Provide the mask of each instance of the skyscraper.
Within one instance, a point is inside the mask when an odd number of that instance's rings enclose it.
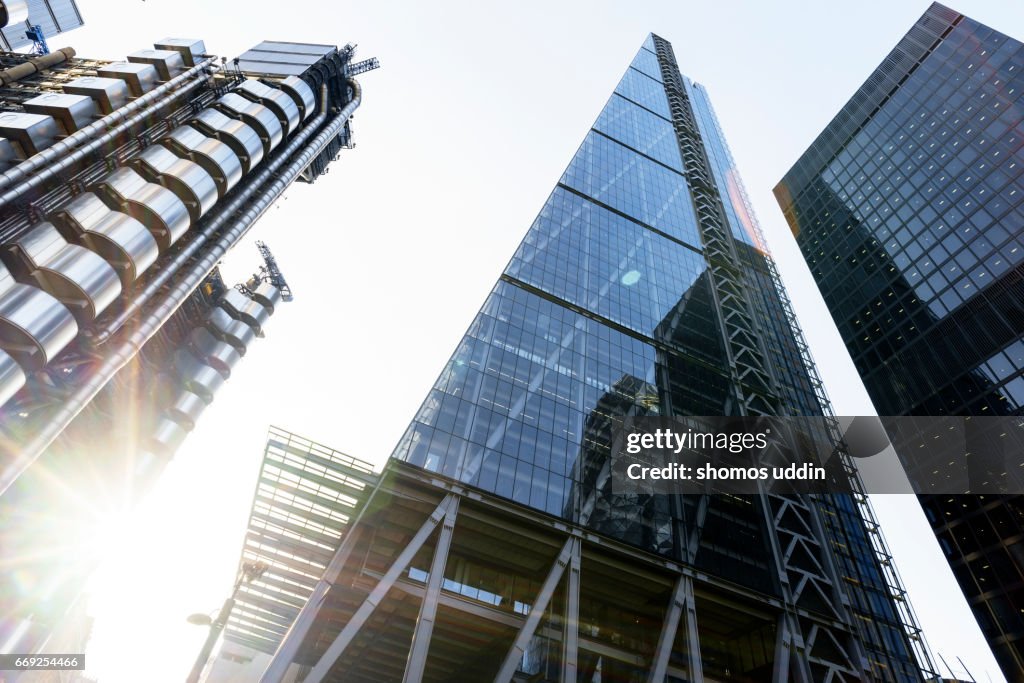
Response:
[[[126,61],[83,59],[68,47],[41,58],[4,53],[0,98],[0,520],[0,558],[0,649],[31,653],[61,617],[61,610],[73,603],[92,564],[79,557],[96,506],[133,497],[153,482],[281,301],[291,298],[286,279],[266,244],[258,243],[264,260],[255,276],[233,288],[224,283],[216,266],[293,181],[313,182],[350,142],[349,119],[362,98],[355,74],[376,67],[376,60],[353,61],[353,47],[265,41],[230,62],[208,54],[202,40],[168,38],[129,55]]]
[[[311,668],[304,681],[526,681],[839,680],[918,681],[928,658],[863,495],[835,497],[617,494],[608,486],[611,435],[631,415],[822,415],[828,406],[752,214],[705,90],[679,73],[670,44],[654,35],[647,38],[430,392],[261,680],[282,681],[292,665]]]
[[[1024,47],[1020,42],[941,5],[933,4],[848,102],[775,188],[776,196],[878,412],[882,415],[1011,416],[1024,412],[1024,264],[1024,193],[1021,98],[1024,87]],[[1024,678],[1024,500],[1019,495],[921,496],[921,503],[985,636],[1009,680]],[[1022,454],[992,459],[991,442],[973,452],[973,490],[1013,479]]]

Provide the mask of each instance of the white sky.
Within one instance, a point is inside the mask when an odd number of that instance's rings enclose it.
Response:
[[[648,31],[672,41],[682,71],[707,87],[839,415],[871,413],[871,406],[771,194],[772,187],[928,5],[920,0],[866,0],[850,3],[804,1],[518,2],[513,3],[381,1],[201,2],[197,0],[79,0],[86,27],[52,40],[52,48],[73,45],[83,57],[120,58],[165,36],[203,38],[210,52],[232,57],[264,39],[361,45],[360,57],[378,56],[384,68],[363,76],[364,102],[355,119],[357,149],[347,152],[315,186],[295,186],[251,234],[272,246],[297,298],[268,323],[268,337],[254,344],[144,506],[102,534],[113,553],[94,582],[95,633],[88,666],[102,683],[122,683],[180,681],[206,635],[183,621],[189,613],[216,610],[231,589],[267,428],[272,423],[378,464],[385,460]],[[1003,681],[913,497],[875,497],[875,505],[931,645],[952,663],[960,656],[979,681]],[[961,0],[954,8],[1020,39],[1024,34],[1024,5],[1003,0]],[[249,274],[258,260],[249,240],[231,254],[224,270],[233,283]]]

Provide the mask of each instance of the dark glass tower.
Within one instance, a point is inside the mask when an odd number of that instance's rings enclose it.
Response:
[[[640,49],[401,440],[374,492],[262,681],[280,681],[290,662],[314,667],[305,681],[559,681],[836,680],[917,681],[928,659],[874,525],[863,497],[621,495],[610,490],[608,469],[613,430],[629,415],[821,415],[828,408],[704,89],[680,74],[669,43],[651,35]]]
[[[1021,94],[1024,90],[1024,45],[942,5],[933,4],[775,188],[776,195],[873,402],[881,415],[1020,416],[1024,407],[1024,192]],[[943,496],[920,497],[927,515],[1001,667],[1010,680],[1024,679],[1024,499],[1018,496]],[[987,466],[981,474],[995,482],[1005,472]],[[1001,466],[1019,465],[1024,459],[1018,452]]]

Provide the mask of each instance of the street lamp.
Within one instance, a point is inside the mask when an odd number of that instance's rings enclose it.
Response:
[[[234,605],[237,594],[241,586],[249,584],[256,580],[268,569],[267,565],[260,562],[244,563],[236,580],[230,597],[226,599],[217,616],[212,621],[208,614],[194,614],[187,617],[188,622],[197,625],[209,625],[209,633],[187,679],[187,683],[199,683],[200,676],[215,645],[225,627]]]

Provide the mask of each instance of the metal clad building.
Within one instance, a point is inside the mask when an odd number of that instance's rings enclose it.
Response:
[[[245,71],[208,53],[202,39],[165,38],[115,61],[81,58],[71,48],[40,56],[0,53],[0,519],[0,550],[8,580],[0,594],[0,641],[16,651],[31,652],[61,619],[61,606],[73,603],[92,565],[87,557],[72,560],[74,539],[88,536],[96,504],[133,497],[149,487],[255,340],[263,336],[272,312],[292,295],[281,269],[265,244],[256,243],[263,258],[252,278],[233,287],[222,281],[217,265],[293,181],[313,182],[349,143],[348,120],[361,101],[361,86],[349,73],[353,49],[318,46],[299,72],[287,75]]]

